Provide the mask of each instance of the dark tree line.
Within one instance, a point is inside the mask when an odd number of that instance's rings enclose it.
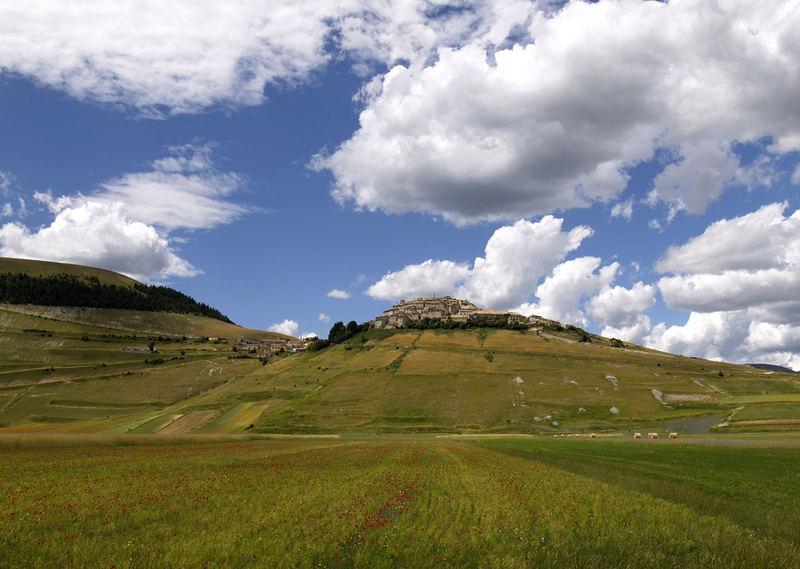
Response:
[[[365,323],[359,324],[355,321],[351,321],[346,325],[340,321],[333,324],[329,332],[328,339],[318,339],[311,343],[308,349],[311,351],[317,351],[325,348],[331,345],[339,344],[353,337],[358,333],[368,331],[370,328],[369,323]]]
[[[507,317],[503,318],[474,317],[465,322],[456,322],[451,319],[427,318],[408,322],[404,328],[424,330],[429,329],[460,329],[493,328],[523,331],[529,328],[525,323],[509,322]],[[317,339],[309,345],[309,351],[317,351],[332,345],[343,343],[361,332],[370,331],[370,326],[368,322],[359,324],[352,320],[346,325],[341,321],[333,324],[326,339]]]
[[[229,318],[217,310],[203,303],[199,303],[187,295],[168,287],[136,283],[132,288],[113,285],[102,284],[96,276],[81,278],[72,275],[62,274],[46,276],[32,276],[21,273],[0,273],[0,302],[12,304],[28,304],[56,306],[107,308],[169,312],[202,315],[233,324]]]

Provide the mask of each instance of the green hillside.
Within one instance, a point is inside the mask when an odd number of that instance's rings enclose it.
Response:
[[[257,359],[230,359],[242,356],[232,351],[237,337],[272,339],[291,339],[279,334],[247,329],[202,316],[120,310],[0,305],[0,427],[33,430],[115,431],[118,418],[128,420],[142,412],[157,411],[261,366]]]
[[[0,324],[4,330],[0,344],[0,421],[6,431],[82,431],[124,433],[490,433],[517,432],[550,434],[676,431],[684,435],[707,432],[800,431],[800,379],[793,375],[661,353],[635,346],[613,347],[610,341],[593,335],[591,342],[578,342],[581,332],[526,332],[482,329],[370,331],[324,350],[280,356],[266,363],[233,351],[233,339],[175,338],[156,340],[158,355],[141,351],[153,336],[116,333],[97,325],[68,323],[0,309]]]
[[[0,302],[11,304],[105,308],[169,312],[185,314],[197,314],[232,323],[228,318],[219,311],[180,292],[165,286],[147,285],[121,275],[100,269],[40,261],[13,259],[0,259]]]
[[[374,331],[362,334],[345,343],[317,353],[305,353],[272,363],[230,385],[221,386],[197,399],[196,403],[233,414],[227,405],[246,394],[248,406],[262,405],[263,411],[253,423],[255,431],[271,432],[328,430],[570,433],[657,428],[692,433],[728,423],[717,430],[800,430],[800,382],[795,375],[772,373],[748,367],[676,356],[629,345],[616,349],[610,340],[594,336],[591,342],[579,342],[582,332],[543,333],[480,329],[459,331],[427,330]]]
[[[575,327],[556,325],[537,330],[480,329],[366,330],[356,325],[329,347],[292,354],[293,345],[268,358],[261,346],[289,337],[242,327],[200,314],[78,306],[1,303],[0,308],[0,431],[29,432],[182,433],[533,433],[557,435],[592,432],[629,435],[633,431],[669,430],[681,433],[800,432],[800,376],[773,370],[706,361],[663,353],[591,335]],[[53,278],[141,294],[141,283],[109,271],[54,263],[0,259],[0,275],[19,275],[39,279]]]
[[[0,257],[0,273],[23,274],[34,277],[44,277],[65,274],[82,279],[97,278],[101,284],[132,288],[138,281],[116,272],[104,269],[79,265],[46,261]]]

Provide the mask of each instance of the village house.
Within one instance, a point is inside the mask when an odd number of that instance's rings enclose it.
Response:
[[[237,336],[236,341],[240,349],[248,352],[257,354],[262,357],[267,357],[274,356],[282,351],[293,353],[303,351],[307,348],[308,342],[304,340],[266,339],[261,338],[253,339],[242,336]]]
[[[403,300],[370,322],[370,327],[377,329],[390,329],[407,327],[409,323],[427,318],[445,320],[449,319],[459,323],[465,323],[474,318],[479,318],[494,322],[527,324],[530,319],[518,313],[498,311],[487,309],[479,308],[468,300],[456,299],[446,296],[445,297],[419,298],[409,301]],[[544,319],[537,316],[537,322]]]

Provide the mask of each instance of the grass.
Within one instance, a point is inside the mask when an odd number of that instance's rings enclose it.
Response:
[[[56,321],[69,322],[81,326],[87,326],[98,330],[157,335],[168,335],[200,337],[221,337],[234,338],[238,336],[257,338],[290,338],[281,334],[244,328],[214,319],[190,314],[181,314],[115,309],[47,306],[13,305],[1,305],[3,311],[40,318],[42,322]]]
[[[618,487],[644,493],[692,508],[700,515],[722,516],[765,537],[775,537],[800,547],[800,478],[797,473],[800,462],[800,448],[743,448],[739,446],[717,446],[702,444],[656,444],[645,442],[567,441],[519,439],[507,440],[480,441],[480,446],[543,463]]]
[[[91,277],[97,277],[102,284],[113,285],[124,287],[133,287],[138,281],[124,275],[109,270],[72,264],[33,260],[1,257],[0,262],[0,273],[23,273],[33,276],[50,276],[62,274],[66,274],[80,278]]]
[[[217,440],[206,444],[180,443],[122,446],[36,446],[0,449],[0,565],[10,568],[79,567],[149,568],[172,567],[385,567],[544,568],[792,568],[800,563],[795,537],[736,523],[729,516],[699,512],[691,505],[614,486],[534,460],[467,445],[445,442],[248,441]],[[770,461],[764,468],[780,480],[786,473]],[[796,488],[779,486],[788,499]],[[747,462],[752,448],[738,450]],[[705,491],[713,499],[715,485]]]
[[[773,404],[753,405],[746,408],[736,414],[736,421],[755,420],[778,419],[800,419],[800,402],[795,403]]]
[[[548,336],[504,330],[384,330],[362,333],[345,343],[317,352],[296,354],[273,360],[263,366],[256,359],[230,359],[232,343],[205,342],[185,331],[196,330],[187,315],[74,309],[82,321],[55,320],[44,315],[77,318],[74,314],[51,314],[42,307],[14,307],[0,310],[0,429],[104,432],[154,432],[181,415],[196,414],[169,427],[213,433],[243,433],[245,429],[264,433],[501,432],[619,432],[670,427],[683,433],[706,431],[736,412],[738,417],[720,432],[800,429],[792,420],[792,406],[800,395],[800,382],[793,375],[670,355],[639,348],[613,349],[605,339],[595,337],[591,343],[577,343],[569,331]],[[246,336],[247,331],[211,319],[201,319],[209,323]],[[669,406],[654,399],[652,389],[661,391]],[[169,328],[173,336],[141,332]],[[156,340],[157,355],[146,351],[150,340]],[[747,416],[757,417],[758,423],[741,422]]]

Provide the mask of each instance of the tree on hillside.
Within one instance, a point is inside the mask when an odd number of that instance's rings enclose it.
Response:
[[[345,340],[347,336],[347,330],[343,322],[337,320],[332,327],[329,332],[328,337],[329,342],[333,344],[338,344]]]

